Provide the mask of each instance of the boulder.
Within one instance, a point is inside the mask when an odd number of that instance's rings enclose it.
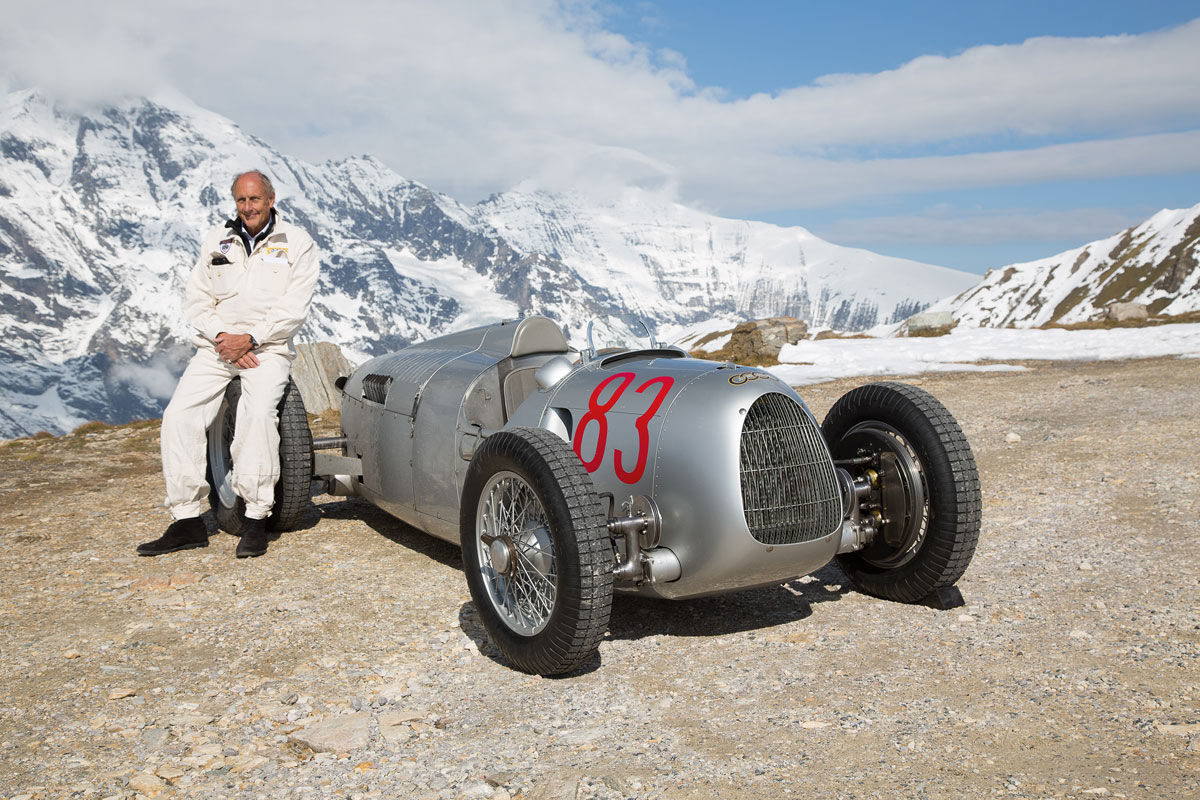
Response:
[[[954,327],[955,321],[950,312],[921,312],[907,319],[906,324],[909,335],[920,336],[935,336],[947,334]]]
[[[353,367],[335,344],[322,342],[296,344],[297,356],[292,365],[291,375],[300,391],[307,412],[313,414],[340,409],[341,393],[333,383],[338,377],[347,376],[353,371]]]
[[[367,712],[357,712],[320,721],[292,734],[289,738],[291,742],[305,746],[315,752],[350,752],[366,748],[369,744],[371,715]]]
[[[1148,319],[1148,309],[1145,304],[1137,302],[1113,302],[1106,307],[1106,319],[1115,322],[1122,322],[1142,320]]]
[[[739,363],[752,363],[776,360],[783,346],[799,342],[807,333],[807,323],[794,317],[776,317],[742,323],[735,328],[725,349],[730,359]]]

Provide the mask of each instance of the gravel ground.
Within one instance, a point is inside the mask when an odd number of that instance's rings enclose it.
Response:
[[[1197,540],[1200,360],[1158,359],[1128,362],[1029,364],[1029,372],[924,376],[910,380],[932,391],[957,415],[974,447],[983,480],[984,518],[980,548],[960,587],[968,605],[949,611],[886,602],[857,593],[835,565],[779,586],[687,602],[616,599],[609,636],[580,674],[546,680],[513,672],[487,641],[466,590],[457,549],[423,535],[358,500],[318,496],[299,530],[286,534],[260,559],[235,560],[233,537],[215,534],[209,547],[151,559],[134,557],[133,547],[166,527],[154,424],[0,445],[0,798],[733,798],[1196,797],[1200,792],[1200,544]],[[819,417],[854,380],[802,389]]]

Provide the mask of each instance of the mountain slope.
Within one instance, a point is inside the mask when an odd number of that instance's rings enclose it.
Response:
[[[978,280],[975,275],[835,245],[819,239],[806,230],[711,216],[633,188],[601,204],[578,195],[508,192],[476,206],[476,215],[522,252],[550,254],[572,268],[587,284],[609,288],[620,306],[657,324],[683,324],[720,316],[740,321],[758,317],[791,315],[815,325],[854,331],[906,318],[935,299],[947,296]]]
[[[789,313],[819,324],[855,330],[901,318],[974,283],[976,276],[831,245],[800,229],[716,218],[634,190],[607,203],[536,193],[508,193],[470,208],[399,175],[368,155],[314,166],[278,152],[225,119],[178,98],[156,101],[138,98],[88,114],[66,112],[36,90],[7,94],[0,122],[0,438],[44,429],[61,432],[89,419],[120,421],[159,414],[189,349],[180,310],[184,283],[203,231],[232,212],[228,182],[237,171],[260,167],[274,178],[281,214],[311,231],[323,253],[321,281],[302,339],[335,341],[359,359],[455,329],[528,313],[544,313],[559,321],[578,344],[590,319],[612,317],[602,335],[624,339],[638,316],[654,327],[694,323],[719,314],[738,319]]]
[[[1143,223],[1113,236],[1049,258],[989,271],[982,282],[957,296],[938,303],[930,309],[950,311],[961,324],[979,327],[1037,327],[1053,324],[1069,324],[1104,318],[1106,307],[1115,302],[1141,302],[1154,314],[1172,317],[1200,310],[1200,204],[1189,209],[1161,211]]]

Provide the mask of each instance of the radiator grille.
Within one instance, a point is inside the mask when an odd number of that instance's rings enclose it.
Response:
[[[377,374],[370,374],[365,376],[362,383],[364,399],[375,403],[382,404],[385,402],[389,388],[393,380],[392,376]]]
[[[740,475],[743,506],[748,528],[755,539],[766,544],[787,544],[810,541],[833,533],[841,524],[842,512],[839,486],[820,431],[815,422],[795,401],[783,394],[772,392],[760,396],[748,411],[742,429],[740,448]]]

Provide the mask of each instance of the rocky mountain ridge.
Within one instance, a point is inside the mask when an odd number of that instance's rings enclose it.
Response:
[[[960,325],[976,327],[1010,327],[1025,328],[1075,324],[1103,319],[1110,304],[1135,302],[1145,305],[1152,316],[1177,317],[1200,312],[1200,204],[1187,209],[1160,211],[1145,222],[1114,235],[1045,259],[990,270],[978,285],[932,306],[929,312],[949,311]]]
[[[35,89],[7,94],[0,120],[0,439],[43,429],[59,433],[92,418],[114,422],[159,414],[189,349],[180,311],[183,287],[202,230],[230,215],[229,179],[243,168],[263,168],[275,181],[280,213],[312,232],[324,255],[321,282],[302,340],[335,342],[359,359],[445,332],[527,313],[548,314],[579,344],[590,320],[599,319],[598,338],[626,339],[640,317],[661,332],[719,317],[732,321],[789,314],[815,325],[857,330],[900,319],[975,282],[971,274],[832,245],[801,229],[717,218],[632,188],[599,204],[574,196],[511,192],[469,207],[399,175],[368,155],[314,165],[278,152],[224,118],[175,97],[168,101],[137,98],[87,114],[65,110]]]

